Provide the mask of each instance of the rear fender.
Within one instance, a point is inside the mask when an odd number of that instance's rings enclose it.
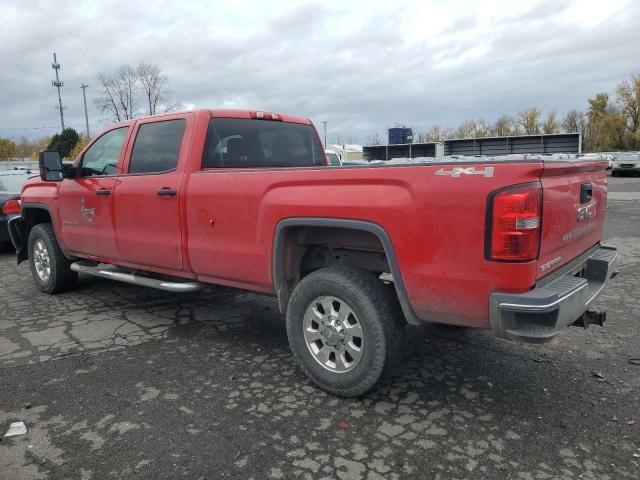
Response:
[[[399,302],[407,322],[413,325],[423,324],[417,317],[410,303],[391,241],[386,231],[380,226],[374,223],[356,220],[325,218],[288,218],[280,222],[277,226],[275,234],[273,252],[273,276],[275,289],[278,299],[281,312],[285,312],[289,297],[291,293],[284,277],[284,258],[287,230],[292,227],[332,227],[346,229],[362,230],[374,234],[381,242],[388,261]]]

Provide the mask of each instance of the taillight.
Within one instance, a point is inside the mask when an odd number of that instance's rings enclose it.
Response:
[[[20,201],[15,199],[12,199],[5,202],[2,209],[2,213],[6,215],[11,214],[18,214],[21,212],[21,208]]]
[[[272,120],[277,121],[282,121],[282,118],[280,114],[276,113],[267,112],[259,111],[254,111],[250,113],[251,118],[254,119]]]
[[[540,243],[542,190],[541,185],[536,183],[511,187],[491,193],[488,200],[487,213],[485,249],[485,256],[487,260],[498,261],[512,261],[519,262],[535,260],[538,256]]]

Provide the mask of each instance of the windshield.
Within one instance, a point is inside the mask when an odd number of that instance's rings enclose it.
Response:
[[[21,191],[23,185],[30,175],[26,173],[5,173],[7,174],[0,173],[0,192],[7,193],[14,193],[19,194]]]
[[[619,154],[617,157],[617,161],[636,161],[640,160],[640,155],[638,154]]]
[[[312,125],[253,119],[213,118],[210,123],[207,135],[205,151],[202,164],[203,168],[244,168],[267,167],[305,167],[326,165],[325,155],[315,130]]]

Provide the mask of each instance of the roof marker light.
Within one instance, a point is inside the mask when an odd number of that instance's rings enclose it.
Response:
[[[266,112],[262,111],[255,111],[250,113],[251,118],[254,119],[270,120],[277,121],[281,121],[283,120],[281,115],[277,113]]]

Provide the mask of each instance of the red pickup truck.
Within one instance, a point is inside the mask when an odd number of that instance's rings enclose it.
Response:
[[[296,361],[317,385],[340,396],[362,395],[393,370],[402,358],[406,325],[436,322],[491,329],[497,336],[528,342],[547,341],[566,325],[602,323],[605,315],[590,308],[615,269],[616,249],[601,245],[607,197],[606,162],[592,159],[563,160],[532,156],[438,160],[424,164],[329,167],[315,127],[307,118],[256,111],[204,110],[132,120],[114,125],[89,144],[71,166],[63,165],[57,152],[41,152],[39,177],[28,182],[22,192],[21,215],[9,222],[19,262],[29,259],[34,280],[43,292],[58,293],[75,287],[78,272],[175,292],[195,291],[205,284],[225,285],[276,296],[286,319],[288,338]]]

